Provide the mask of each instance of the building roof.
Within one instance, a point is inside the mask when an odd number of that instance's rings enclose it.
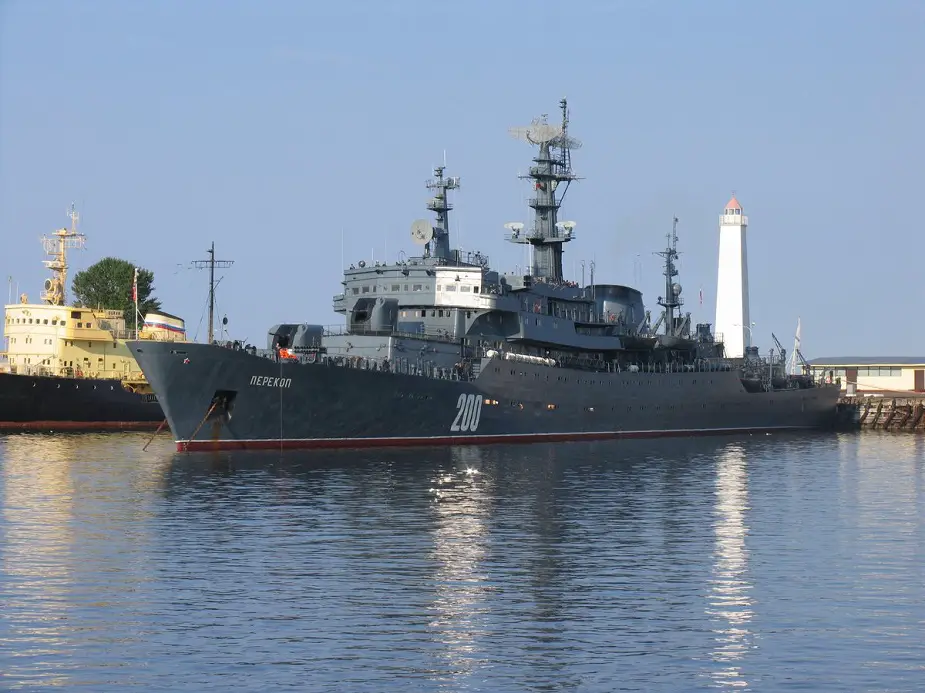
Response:
[[[735,209],[742,210],[741,206],[734,194],[725,207],[725,209]]]
[[[919,357],[913,357],[879,356],[875,357],[859,356],[853,357],[821,357],[808,360],[809,365],[814,366],[831,366],[838,367],[861,366],[925,366],[925,356]]]

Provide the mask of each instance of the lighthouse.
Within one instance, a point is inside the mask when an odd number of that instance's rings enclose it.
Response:
[[[715,326],[716,334],[722,335],[726,357],[737,358],[744,356],[746,347],[750,346],[752,340],[749,305],[746,238],[747,218],[744,214],[740,204],[733,193],[719,220],[720,234]]]

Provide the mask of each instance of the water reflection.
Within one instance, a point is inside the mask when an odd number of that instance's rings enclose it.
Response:
[[[0,438],[0,533],[0,650],[8,653],[3,671],[11,680],[34,685],[78,685],[86,670],[68,657],[85,641],[109,642],[118,637],[113,634],[137,624],[139,586],[149,579],[150,569],[144,538],[150,505],[142,500],[163,483],[164,460],[153,454],[146,465],[125,464],[127,446],[143,446],[144,435],[113,436],[80,434],[48,435],[28,433]],[[111,607],[120,617],[107,623],[94,620],[91,615]],[[124,656],[115,654],[101,666],[117,666]]]
[[[709,606],[707,612],[713,623],[715,645],[711,653],[713,661],[721,666],[710,672],[715,682],[724,687],[747,687],[748,683],[741,670],[742,660],[751,645],[749,625],[753,617],[751,594],[752,586],[748,574],[748,560],[746,514],[748,507],[747,470],[745,451],[740,444],[731,444],[719,454],[717,465],[714,516],[715,541]]]
[[[3,442],[2,493],[2,539],[0,543],[0,564],[2,571],[0,598],[3,608],[0,648],[18,654],[7,663],[7,676],[49,685],[65,685],[69,678],[66,674],[49,670],[45,659],[66,647],[66,634],[64,630],[72,605],[68,597],[71,588],[73,528],[71,524],[75,489],[71,472],[72,450],[68,438],[54,439],[44,436],[23,435],[6,437]]]
[[[487,549],[488,521],[491,510],[491,478],[482,471],[482,448],[453,448],[451,470],[439,470],[432,482],[433,510],[435,517],[432,530],[433,547],[430,554],[437,566],[434,577],[435,596],[431,608],[433,617],[429,624],[442,648],[440,655],[445,668],[458,677],[471,673],[479,663],[481,650],[480,637],[485,635],[481,617],[487,611],[488,575],[483,564]]]

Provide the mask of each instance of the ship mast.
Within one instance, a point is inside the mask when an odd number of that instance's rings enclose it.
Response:
[[[681,285],[672,279],[679,274],[674,263],[679,255],[676,249],[678,239],[676,231],[678,219],[676,216],[673,220],[672,232],[667,235],[668,243],[665,250],[656,254],[665,258],[665,267],[663,273],[665,277],[665,297],[659,296],[657,304],[665,308],[665,321],[666,335],[674,336],[677,328],[675,310],[684,304],[681,298]]]
[[[448,202],[447,191],[458,189],[460,185],[460,177],[444,177],[445,166],[434,167],[434,178],[426,182],[427,189],[435,190],[435,195],[427,202],[427,209],[436,213],[437,218],[436,225],[433,229],[433,250],[432,254],[435,259],[450,260],[449,228],[448,213],[452,208],[452,204]]]
[[[581,147],[581,142],[567,134],[569,120],[567,102],[564,97],[560,102],[562,117],[561,126],[548,124],[546,114],[533,120],[530,126],[509,129],[511,136],[539,147],[539,152],[527,174],[518,177],[533,181],[534,196],[529,201],[529,205],[534,211],[533,228],[524,233],[522,224],[514,222],[505,225],[510,230],[506,239],[513,243],[532,245],[533,259],[531,271],[534,277],[560,282],[563,278],[562,260],[563,244],[574,239],[575,221],[557,221],[558,212],[571,181],[580,179],[571,169],[571,150]],[[567,183],[558,199],[556,193],[558,185],[563,182]]]
[[[214,272],[216,267],[223,268],[230,267],[235,262],[232,260],[216,260],[215,257],[214,240],[210,248],[207,252],[210,259],[193,261],[193,266],[199,269],[209,268],[209,312],[208,335],[208,343],[212,345],[214,333],[214,315],[215,293],[215,285]]]
[[[77,231],[79,216],[72,202],[68,215],[71,220],[71,227],[58,229],[53,233],[51,238],[43,236],[42,241],[45,252],[51,259],[43,261],[46,267],[52,271],[53,276],[45,280],[41,298],[46,303],[52,305],[65,305],[66,300],[67,264],[66,252],[68,248],[83,248],[86,239],[85,235]]]

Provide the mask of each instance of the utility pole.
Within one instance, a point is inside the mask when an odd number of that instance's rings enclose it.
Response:
[[[215,286],[214,273],[216,267],[223,268],[229,267],[233,264],[234,260],[215,260],[214,240],[208,252],[210,259],[193,261],[193,267],[200,269],[209,268],[209,311],[208,342],[210,345],[213,341],[214,309]]]

